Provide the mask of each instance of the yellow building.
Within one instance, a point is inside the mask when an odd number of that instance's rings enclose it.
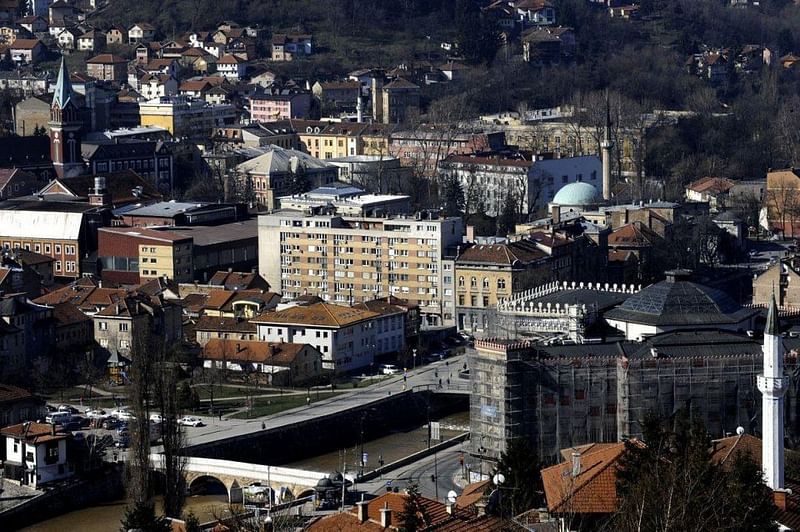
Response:
[[[800,210],[798,206],[800,202],[800,170],[795,169],[774,170],[767,173],[767,181],[766,192],[764,200],[766,204],[769,229],[781,232],[784,237],[794,237],[800,234]]]
[[[423,323],[430,325],[446,325],[454,323],[452,259],[464,232],[461,218],[412,217],[380,218],[315,215],[299,211],[283,210],[259,217],[259,268],[262,276],[286,297],[294,298],[303,295],[316,295],[327,301],[347,304],[364,302],[389,295],[397,296],[419,305]]]
[[[191,282],[193,278],[193,238],[166,231],[157,231],[147,228],[109,227],[98,229],[98,254],[102,267],[102,277],[105,281],[122,284],[136,284],[155,278],[166,278],[179,282]]]
[[[530,240],[522,240],[511,243],[495,244],[476,244],[460,252],[455,262],[457,327],[478,334],[488,333],[494,317],[493,315],[499,300],[509,298],[513,294],[539,285],[549,280],[552,272],[548,255],[542,251]]]
[[[179,96],[154,99],[139,104],[140,120],[140,126],[155,126],[167,129],[174,137],[209,138],[215,129],[234,122],[236,118],[236,113],[233,105],[223,104],[210,104],[200,100],[195,100]]]

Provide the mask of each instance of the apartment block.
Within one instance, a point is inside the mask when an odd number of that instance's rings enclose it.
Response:
[[[193,280],[193,260],[192,255],[193,239],[187,236],[144,228],[112,227],[98,230],[99,248],[98,252],[102,265],[102,278],[107,281],[126,284],[137,284],[153,278],[164,277],[180,282],[188,282]]]
[[[419,305],[423,326],[454,325],[453,290],[453,255],[463,236],[463,224],[460,218],[440,218],[433,213],[381,218],[316,215],[299,211],[281,210],[259,218],[259,269],[262,276],[286,297],[298,297],[305,294],[318,296],[326,301],[353,304],[391,295],[404,298],[411,303]]]

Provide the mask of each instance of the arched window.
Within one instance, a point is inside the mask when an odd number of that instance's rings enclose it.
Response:
[[[465,285],[465,280],[463,276],[460,276],[458,280],[458,286],[460,287],[464,287]]]
[[[487,278],[483,278],[483,280],[482,285],[484,289],[488,289],[489,287],[489,279]]]
[[[476,277],[472,277],[471,280],[471,288],[476,288],[477,286],[477,281]]]
[[[503,278],[497,280],[497,288],[500,290],[502,290],[506,288],[506,284],[505,279],[501,279]]]

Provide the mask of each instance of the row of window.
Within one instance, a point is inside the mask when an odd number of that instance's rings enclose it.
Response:
[[[502,278],[498,279],[496,284],[498,290],[506,289],[506,280]],[[458,282],[458,286],[461,288],[465,287],[465,276],[459,276]],[[484,278],[482,282],[482,288],[487,289],[490,287],[490,282],[488,278]],[[470,280],[470,288],[477,288],[477,278],[473,276]]]
[[[128,331],[129,324],[126,322],[121,322],[119,323],[118,324],[118,330],[123,332]],[[103,331],[107,331],[108,329],[108,322],[104,321],[100,321],[99,320],[98,325],[99,330]]]

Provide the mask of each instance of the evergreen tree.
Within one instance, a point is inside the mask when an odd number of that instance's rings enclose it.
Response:
[[[295,169],[290,169],[290,180],[288,188],[291,195],[302,194],[309,191],[311,188],[311,183],[305,166],[300,162]]]
[[[518,217],[518,204],[516,196],[513,191],[507,191],[503,203],[501,211],[499,214],[497,222],[497,232],[499,236],[505,236],[514,232]]]
[[[617,478],[617,491],[620,503],[618,511],[610,520],[608,529],[622,532],[644,530],[700,532],[710,530],[770,531],[777,530],[773,520],[774,509],[770,491],[763,482],[760,469],[749,455],[736,455],[723,464],[711,461],[711,441],[703,424],[689,408],[682,408],[667,422],[660,422],[651,417],[646,420],[643,427],[644,445],[634,441],[626,443],[626,452],[620,460]]]
[[[448,174],[444,179],[442,185],[442,208],[446,216],[462,216],[465,208],[465,197],[463,187],[457,176],[453,174]]]
[[[399,514],[399,524],[401,532],[417,532],[423,530],[430,521],[420,501],[420,493],[417,485],[411,482],[406,489],[407,495],[404,505],[403,511]]]
[[[121,523],[121,532],[127,532],[132,530],[136,530],[144,532],[168,532],[171,528],[168,520],[163,517],[156,516],[153,502],[149,503],[135,503],[127,508]]]
[[[497,467],[497,473],[503,475],[504,481],[499,487],[499,504],[493,511],[503,517],[512,517],[532,508],[541,507],[543,502],[542,497],[543,490],[542,479],[540,472],[541,467],[535,450],[526,439],[518,438],[508,442],[506,451],[501,454]]]

